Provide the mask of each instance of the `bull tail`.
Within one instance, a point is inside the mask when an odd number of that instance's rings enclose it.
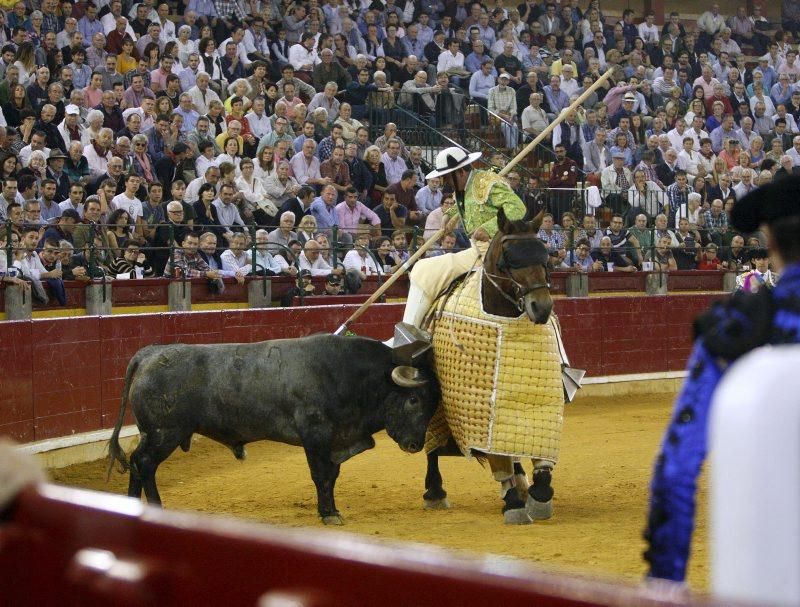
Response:
[[[129,364],[126,372],[118,420],[115,427],[109,442],[107,473],[106,483],[109,480],[116,461],[118,464],[118,469],[120,473],[124,473],[128,471],[130,467],[127,457],[119,442],[119,437],[122,426],[124,422],[125,411],[129,400],[129,392],[133,377],[139,366],[139,357],[135,356]]]

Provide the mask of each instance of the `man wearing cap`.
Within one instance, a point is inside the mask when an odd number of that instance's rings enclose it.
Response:
[[[513,150],[518,146],[518,130],[515,124],[517,115],[516,98],[515,92],[509,85],[510,77],[507,72],[501,72],[498,77],[498,84],[490,89],[488,93],[488,110],[500,116],[503,121],[499,123],[505,139],[505,147]]]
[[[645,536],[650,546],[644,555],[650,566],[648,576],[680,581],[685,577],[694,517],[697,478],[707,451],[707,427],[713,395],[727,368],[741,356],[762,345],[800,343],[800,312],[796,302],[800,300],[800,216],[800,178],[792,176],[757,189],[735,204],[731,216],[732,227],[744,233],[754,232],[765,227],[773,262],[782,275],[774,289],[759,289],[757,293],[737,293],[724,303],[717,303],[695,322],[696,340],[687,367],[689,375],[676,402],[672,419],[658,455],[651,485],[650,511]]]
[[[496,215],[501,207],[509,220],[520,220],[525,216],[526,210],[524,203],[514,192],[507,181],[494,172],[483,170],[472,170],[471,165],[482,156],[480,152],[468,153],[461,148],[453,146],[439,152],[435,160],[435,170],[426,175],[426,179],[441,178],[445,187],[449,186],[454,192],[457,203],[449,213],[450,221],[447,227],[454,229],[460,215],[465,231],[470,235],[472,242],[470,247],[458,253],[419,260],[411,271],[409,292],[403,322],[420,327],[430,306],[437,296],[458,276],[472,269],[482,259],[490,240],[498,230]]]
[[[634,114],[633,108],[636,100],[636,95],[632,92],[628,92],[624,94],[621,107],[611,118],[610,121],[613,128],[617,127],[621,118],[626,117],[630,119]]]
[[[73,141],[79,141],[84,147],[90,143],[89,133],[81,123],[80,118],[80,110],[75,104],[70,104],[65,107],[65,115],[64,119],[57,127],[58,131],[64,142],[65,147],[68,149]]]
[[[60,150],[52,149],[47,160],[46,178],[52,179],[56,184],[56,200],[62,201],[68,197],[70,188],[70,180],[67,174],[63,171],[65,162],[68,156]]]

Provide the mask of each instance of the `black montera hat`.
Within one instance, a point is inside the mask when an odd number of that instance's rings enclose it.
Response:
[[[755,189],[734,204],[731,214],[731,223],[738,230],[747,233],[757,231],[761,223],[768,223],[789,216],[800,215],[800,177],[790,176]]]

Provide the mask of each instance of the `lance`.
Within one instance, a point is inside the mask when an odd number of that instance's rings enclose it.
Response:
[[[411,266],[427,252],[446,232],[446,225],[437,231],[418,248],[416,252],[389,277],[334,333],[334,335],[343,335],[355,321],[376,301],[403,275],[409,270]],[[569,113],[576,110],[590,95],[609,79],[614,69],[610,69],[602,75],[567,108],[560,113],[551,123],[522,150],[500,171],[499,175],[504,176],[549,135],[560,123],[564,121]]]

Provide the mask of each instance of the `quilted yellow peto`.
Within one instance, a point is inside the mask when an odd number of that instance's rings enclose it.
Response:
[[[467,456],[472,449],[486,453],[542,459],[557,462],[562,428],[564,399],[561,377],[561,363],[552,321],[543,325],[535,324],[524,314],[514,319],[486,314],[481,303],[482,269],[471,274],[449,297],[433,319],[433,343],[435,367],[442,389],[442,403],[429,427],[426,445],[427,453],[445,443],[451,433],[462,452]]]

